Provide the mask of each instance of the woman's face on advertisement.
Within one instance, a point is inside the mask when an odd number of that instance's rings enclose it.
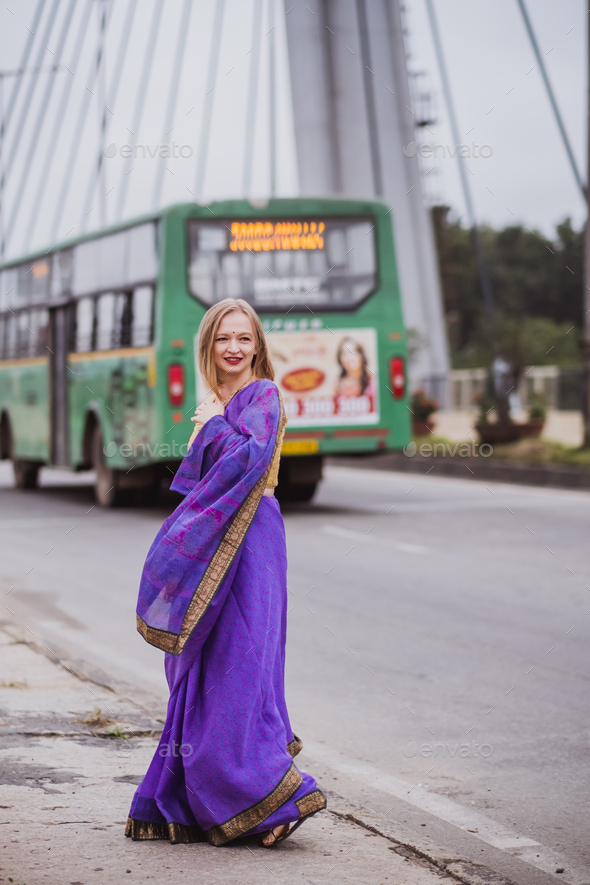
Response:
[[[362,360],[357,348],[350,341],[343,346],[340,357],[341,362],[346,371],[349,373],[357,372],[361,368]]]
[[[240,310],[233,310],[222,318],[215,340],[215,362],[222,380],[230,375],[239,375],[244,372],[251,370],[252,362],[256,353],[255,338],[250,318]]]

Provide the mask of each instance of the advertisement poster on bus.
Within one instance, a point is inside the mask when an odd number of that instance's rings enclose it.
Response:
[[[377,351],[376,330],[372,328],[354,328],[348,329],[297,331],[270,331],[266,336],[275,373],[275,380],[282,394],[290,430],[301,427],[372,425],[379,423],[379,404],[377,386]],[[198,372],[198,400],[202,401],[209,392]]]
[[[377,390],[377,352],[376,331],[371,328],[326,330],[269,332],[266,336],[275,373],[275,380],[282,394],[289,423],[289,428],[338,425],[338,426],[376,424],[380,420]]]

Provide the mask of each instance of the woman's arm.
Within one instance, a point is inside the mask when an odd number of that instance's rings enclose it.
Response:
[[[260,501],[277,442],[277,433],[283,421],[283,413],[277,388],[271,382],[263,381],[250,385],[242,394],[242,410],[231,425],[225,416],[215,415],[207,421],[176,475],[172,488],[186,495],[185,499],[165,522],[153,543],[146,560],[142,577],[137,611],[139,630],[149,642],[175,654],[180,652],[188,636],[200,621],[210,629],[210,621],[223,597],[216,594],[239,549]],[[205,448],[212,452],[214,462],[203,480],[199,479]]]
[[[268,382],[256,382],[247,388],[249,397],[237,419],[232,424],[220,413],[210,409],[213,413],[200,429],[170,488],[183,494],[187,494],[205,481],[203,474],[203,462],[207,454],[207,464],[213,464],[206,472],[206,483],[214,482],[216,475],[220,480],[236,484],[241,474],[247,475],[267,454],[269,448],[268,464],[272,458],[280,416],[280,402],[276,386]]]

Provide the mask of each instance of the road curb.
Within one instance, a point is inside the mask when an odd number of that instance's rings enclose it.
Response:
[[[425,841],[401,824],[390,820],[331,791],[326,791],[328,802],[328,812],[387,840],[396,854],[427,870],[434,870],[466,885],[515,885],[514,881],[488,867],[467,859],[432,841]],[[80,661],[72,662],[67,654],[54,643],[52,649],[44,645],[42,638],[29,639],[25,628],[13,622],[0,624],[0,630],[14,642],[28,647],[30,651],[53,664],[64,669],[80,683],[88,682],[107,691],[120,701],[130,703],[141,715],[151,705],[159,700],[143,691],[140,703],[128,685],[124,686],[102,671],[92,668]],[[104,727],[85,729],[82,721],[78,718],[64,724],[61,720],[50,727],[44,725],[31,729],[28,724],[7,730],[3,735],[9,739],[15,734],[34,739],[57,737],[76,741],[101,738],[105,740],[116,737]],[[129,725],[124,727],[132,738],[157,738],[159,731],[145,724],[139,727],[138,721],[128,717]],[[123,714],[127,719],[131,709]]]
[[[514,881],[484,865],[454,857],[452,853],[440,847],[434,851],[430,845],[427,849],[406,836],[400,837],[393,825],[376,814],[371,813],[369,820],[365,813],[357,811],[340,811],[333,808],[329,805],[327,809],[337,816],[351,821],[373,833],[381,836],[394,844],[397,853],[417,861],[426,861],[441,871],[446,873],[465,885],[515,885]]]
[[[27,628],[13,621],[0,620],[0,628],[16,642],[23,643],[55,665],[62,668],[83,683],[90,683],[115,694],[139,708],[142,712],[164,724],[167,702],[156,695],[114,677],[103,670],[78,658],[73,658],[55,642],[51,641],[51,648],[45,644],[45,638],[30,639],[27,633]]]
[[[546,487],[590,490],[590,471],[565,465],[530,464],[525,462],[492,460],[481,457],[471,458],[436,457],[419,455],[407,456],[400,452],[354,457],[330,457],[326,463],[338,466],[349,466],[359,468],[435,476],[458,477],[464,479],[504,482]]]

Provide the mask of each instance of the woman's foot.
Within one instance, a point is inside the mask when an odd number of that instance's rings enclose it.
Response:
[[[285,824],[274,828],[266,833],[261,841],[261,845],[268,848],[272,847],[285,838],[289,831],[289,825]]]

